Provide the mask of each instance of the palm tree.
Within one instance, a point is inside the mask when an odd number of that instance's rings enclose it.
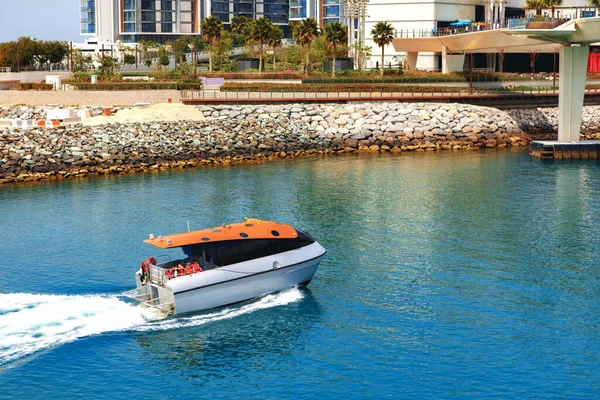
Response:
[[[222,26],[222,22],[215,16],[211,16],[201,21],[201,28],[202,34],[205,39],[209,41],[209,72],[212,73],[213,71],[213,46],[214,42],[220,39],[221,35]]]
[[[554,20],[555,14],[555,7],[558,7],[562,5],[563,1],[564,0],[543,0],[545,8],[546,8],[550,7],[552,12],[552,17]]]
[[[247,17],[246,17],[242,15],[240,16],[234,16],[231,21],[231,28],[232,32],[239,34],[241,34],[244,32],[244,28],[247,22]]]
[[[324,30],[326,42],[333,48],[333,56],[332,73],[332,77],[335,77],[336,69],[337,45],[343,44],[347,43],[347,36],[348,34],[347,27],[342,25],[339,22],[335,21],[325,25]]]
[[[545,5],[543,0],[526,0],[526,8],[529,9],[535,9],[536,11],[536,16],[540,15]]]
[[[296,20],[290,20],[288,24],[291,33],[295,43],[300,45],[299,38],[299,28],[301,24],[301,22]]]
[[[394,32],[392,27],[389,23],[380,21],[375,25],[371,31],[371,33],[373,36],[373,41],[380,47],[382,51],[381,68],[381,77],[384,73],[384,47],[392,42],[394,36]]]
[[[277,47],[281,47],[283,43],[282,41],[283,37],[283,33],[280,27],[276,25],[272,25],[272,27],[268,41],[268,45],[273,48],[273,70],[277,69],[276,68],[276,59],[275,55]]]
[[[256,19],[256,20],[252,27],[251,33],[251,38],[257,41],[259,46],[259,73],[262,73],[263,69],[263,46],[270,38],[273,25],[271,21],[268,18],[263,17]]]
[[[307,18],[302,21],[297,30],[298,36],[298,40],[302,46],[307,45],[306,64],[305,68],[306,74],[308,74],[310,61],[310,45],[313,40],[321,34],[317,21],[313,18]]]
[[[589,4],[596,7],[600,7],[600,0],[589,0]]]

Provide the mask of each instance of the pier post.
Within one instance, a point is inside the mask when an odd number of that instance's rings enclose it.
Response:
[[[449,72],[448,63],[448,58],[447,47],[444,45],[442,45],[442,73],[445,74]]]
[[[407,52],[407,59],[408,69],[411,70],[415,70],[416,68],[417,60],[418,56],[418,52]]]
[[[560,50],[559,87],[558,139],[559,142],[579,142],[586,78],[587,64],[589,50],[589,46],[570,45],[572,46],[561,46]]]

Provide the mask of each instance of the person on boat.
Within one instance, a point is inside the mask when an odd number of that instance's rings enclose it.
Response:
[[[180,263],[179,264],[175,266],[172,268],[173,272],[173,277],[175,278],[181,276],[182,276],[185,274],[185,270],[184,266]]]
[[[197,260],[193,260],[191,264],[191,265],[193,272],[194,273],[201,272],[203,271],[200,265]]]
[[[173,277],[174,269],[172,268],[168,268],[170,269],[166,269],[165,272],[166,275],[169,280],[173,279]]]
[[[187,263],[185,269],[185,273],[186,275],[190,275],[194,273],[192,268],[191,264]]]

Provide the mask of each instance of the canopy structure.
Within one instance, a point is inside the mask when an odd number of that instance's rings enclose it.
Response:
[[[524,24],[517,29],[508,28],[485,31],[475,31],[453,35],[417,38],[397,38],[392,41],[396,52],[406,52],[409,67],[414,70],[419,52],[433,52],[442,53],[442,72],[462,70],[465,53],[537,53],[542,52],[546,53],[559,52],[560,56],[559,103],[559,119],[558,140],[565,142],[579,142],[582,111],[589,51],[589,45],[600,42],[600,17],[573,19],[551,29],[535,29],[535,27],[548,25]]]
[[[456,27],[462,27],[469,26],[473,23],[472,22],[471,20],[458,20],[449,24],[451,25],[449,26]]]
[[[212,242],[251,239],[292,239],[298,237],[298,233],[292,226],[269,221],[264,221],[256,219],[248,219],[243,223],[226,224],[213,228],[156,237],[152,235],[144,242],[163,249]]]

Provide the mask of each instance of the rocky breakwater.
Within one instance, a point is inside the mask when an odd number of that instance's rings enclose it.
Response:
[[[554,111],[539,109],[500,110],[460,104],[405,103],[341,104],[293,104],[277,106],[256,106],[224,105],[199,107],[206,119],[202,121],[148,122],[94,126],[70,126],[51,129],[36,128],[25,130],[8,128],[0,129],[0,183],[53,179],[63,179],[81,176],[192,167],[202,165],[223,165],[247,162],[253,162],[318,153],[430,151],[445,150],[462,150],[527,145],[533,134],[542,134],[538,138],[556,138]],[[599,126],[600,107],[587,107],[584,116],[584,123],[591,131]]]

